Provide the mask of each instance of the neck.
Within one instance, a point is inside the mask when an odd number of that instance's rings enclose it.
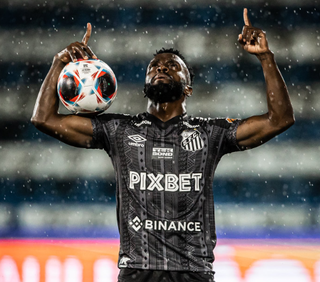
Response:
[[[184,95],[178,100],[173,102],[159,103],[155,103],[149,99],[148,102],[148,106],[147,110],[148,112],[164,122],[165,122],[177,116],[181,115],[186,112],[186,108],[185,99]]]

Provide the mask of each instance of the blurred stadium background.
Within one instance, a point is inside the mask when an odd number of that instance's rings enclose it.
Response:
[[[194,95],[188,99],[188,114],[195,116],[243,118],[266,112],[264,77],[258,60],[238,48],[237,37],[243,26],[242,10],[248,8],[251,22],[266,31],[269,44],[289,89],[296,116],[296,125],[261,147],[245,152],[231,154],[223,158],[217,171],[213,187],[215,196],[218,241],[217,258],[218,281],[279,281],[320,282],[320,276],[320,161],[320,79],[320,2],[315,0],[250,1],[242,0],[195,0],[155,1],[137,0],[27,1],[13,0],[0,2],[1,57],[0,80],[0,238],[0,281],[83,281],[93,281],[91,273],[95,273],[94,281],[106,281],[106,275],[115,275],[111,270],[116,260],[118,236],[115,217],[115,184],[111,162],[103,151],[72,148],[37,131],[29,122],[38,91],[55,54],[72,42],[82,40],[87,21],[93,24],[93,33],[89,44],[98,57],[108,63],[116,74],[119,86],[117,98],[109,111],[134,114],[146,110],[146,101],[142,93],[145,69],[154,52],[164,47],[174,47],[182,52],[195,70]],[[64,277],[48,275],[52,269],[64,269]],[[88,261],[80,252],[76,254],[75,249],[84,251],[85,255],[93,254],[90,266],[84,266]],[[287,280],[277,280],[281,272],[288,270]],[[37,245],[44,253],[38,255],[33,252]],[[54,248],[53,244],[58,244],[63,250]],[[106,253],[96,252],[103,247]],[[79,269],[70,273],[65,269]],[[83,276],[73,276],[83,271]],[[76,248],[74,239],[79,239]]]

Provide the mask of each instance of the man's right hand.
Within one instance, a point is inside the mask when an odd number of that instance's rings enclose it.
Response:
[[[43,132],[61,141],[73,146],[82,147],[90,147],[91,145],[93,130],[90,118],[71,114],[68,115],[58,114],[59,102],[57,91],[57,81],[62,69],[63,69],[64,65],[72,61],[77,61],[77,58],[87,59],[88,58],[97,58],[90,48],[87,44],[91,35],[92,28],[90,22],[87,25],[87,30],[81,42],[76,42],[71,44],[66,48],[54,56],[53,63],[40,89],[31,120],[36,127]]]
[[[85,59],[91,58],[90,57],[97,60],[97,56],[96,56],[88,45],[88,42],[91,36],[92,28],[91,24],[87,22],[87,29],[85,34],[81,42],[76,42],[72,43],[63,50],[57,54],[55,55],[55,59],[59,59],[61,61],[65,64],[66,64],[72,61],[75,62],[80,58]]]

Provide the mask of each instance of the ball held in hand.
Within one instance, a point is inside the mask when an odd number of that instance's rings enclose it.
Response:
[[[80,59],[76,62],[71,62],[67,64],[61,72],[57,84],[57,89],[60,100],[67,109],[73,113],[78,114],[100,113],[108,109],[115,99],[117,92],[117,82],[116,77],[111,68],[103,61],[96,59],[92,59],[84,60]]]

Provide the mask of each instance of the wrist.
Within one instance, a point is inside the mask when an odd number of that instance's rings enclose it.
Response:
[[[66,65],[66,63],[64,63],[61,59],[58,54],[54,56],[53,59],[53,64],[58,65]]]
[[[257,57],[261,62],[267,60],[274,60],[274,54],[273,52],[269,50],[270,51],[264,52],[266,53],[256,54]]]
[[[51,69],[55,71],[55,72],[59,72],[59,74],[62,70],[66,65],[67,64],[63,62],[59,57],[55,56],[54,55],[53,61],[51,67]]]

